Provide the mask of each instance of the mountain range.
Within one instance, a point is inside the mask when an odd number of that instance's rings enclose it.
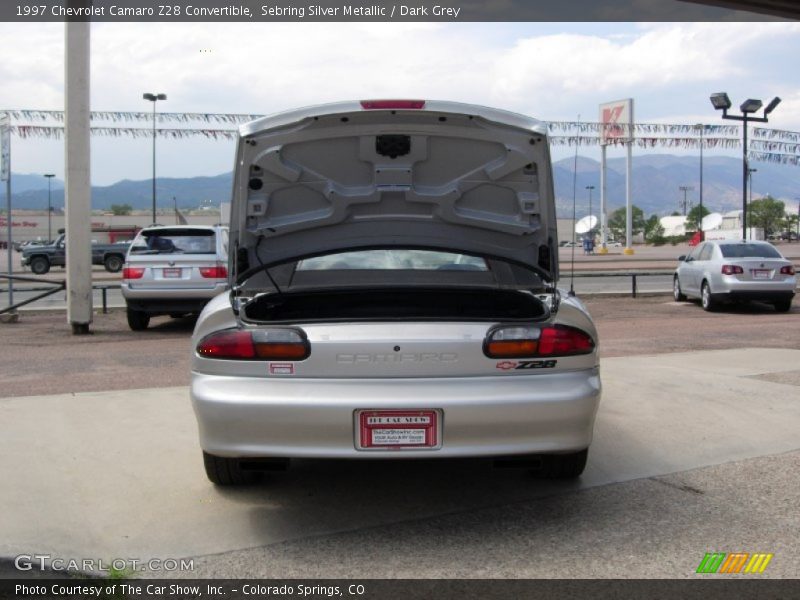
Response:
[[[682,210],[683,192],[679,188],[686,185],[695,189],[686,192],[689,208],[699,201],[699,159],[695,156],[681,156],[666,154],[647,154],[633,157],[632,201],[647,214],[667,215]],[[575,175],[576,214],[579,218],[589,211],[589,186],[596,186],[592,192],[592,213],[599,209],[600,163],[594,159],[578,156],[577,160],[568,158],[556,161],[553,166],[558,217],[571,217],[573,194],[573,171]],[[219,175],[187,178],[157,178],[158,206],[172,207],[173,197],[179,208],[192,208],[204,203],[218,204],[229,199],[232,182],[232,172]],[[742,188],[742,163],[740,159],[728,157],[706,157],[704,161],[703,202],[710,210],[721,212],[741,208]],[[754,199],[769,194],[793,207],[800,196],[800,168],[792,166],[754,163],[756,170],[752,175]],[[135,209],[147,210],[152,206],[152,179],[134,181],[125,179],[108,186],[92,186],[92,209],[109,209],[112,204],[129,204]],[[47,181],[42,175],[13,173],[12,178],[12,208],[47,210]],[[609,212],[625,204],[625,158],[608,159],[607,182]],[[52,205],[60,209],[64,203],[64,182],[54,178],[52,182]],[[5,208],[5,186],[0,186],[0,208]]]

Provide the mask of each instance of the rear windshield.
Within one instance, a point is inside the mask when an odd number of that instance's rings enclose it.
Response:
[[[773,247],[767,244],[727,244],[719,246],[723,257],[728,258],[745,258],[749,257],[760,258],[782,258],[779,252]]]
[[[454,270],[488,271],[486,261],[482,258],[446,252],[402,249],[388,249],[386,250],[372,250],[341,253],[303,260],[298,263],[297,270],[302,271],[337,269],[352,270]]]
[[[130,248],[130,254],[216,254],[216,240],[215,231],[207,229],[162,229],[164,230],[142,231]]]

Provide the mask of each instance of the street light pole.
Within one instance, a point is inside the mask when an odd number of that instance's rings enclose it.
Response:
[[[742,239],[747,240],[747,194],[749,170],[748,157],[748,121],[768,123],[768,116],[782,100],[777,96],[766,106],[762,117],[753,116],[762,106],[762,101],[758,99],[747,99],[740,106],[741,115],[729,115],[727,111],[733,106],[726,92],[711,94],[710,100],[715,110],[722,110],[722,119],[739,121],[743,123],[743,173],[742,196]]]
[[[595,188],[595,186],[591,185],[590,186],[586,186],[586,188],[589,192],[589,214],[590,220],[591,222],[592,210],[592,192]]]
[[[51,182],[55,174],[44,174],[44,177],[46,177],[48,182],[48,243],[52,242],[51,225],[52,208],[51,203]]]
[[[753,188],[752,175],[753,173],[758,171],[758,169],[754,168],[748,168],[749,186],[749,200],[748,204],[752,204],[752,198]]]
[[[152,153],[152,170],[153,174],[152,179],[152,221],[154,225],[156,222],[156,102],[159,100],[166,100],[167,98],[166,94],[160,93],[156,94],[150,93],[143,93],[143,99],[153,102],[153,130]]]

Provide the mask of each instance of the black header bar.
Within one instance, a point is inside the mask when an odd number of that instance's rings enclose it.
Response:
[[[100,22],[424,22],[507,22],[682,21],[686,22],[730,20],[747,21],[777,20],[774,11],[762,11],[763,3],[750,3],[739,0],[709,0],[714,6],[695,0],[544,0],[309,0],[232,0],[228,2],[215,0],[3,0],[0,4],[0,21],[37,22],[61,22],[69,20]],[[759,10],[763,12],[737,12],[730,7]]]

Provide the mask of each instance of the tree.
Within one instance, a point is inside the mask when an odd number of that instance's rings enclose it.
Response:
[[[644,224],[644,232],[645,242],[652,243],[663,240],[665,231],[657,215],[651,215]]]
[[[608,226],[616,240],[625,240],[626,234],[626,207],[621,207],[611,214],[608,222]],[[632,216],[632,236],[642,232],[645,226],[644,212],[634,204],[631,208]]]
[[[798,222],[800,222],[800,215],[794,214],[788,215],[788,213],[782,224],[781,228],[786,234],[797,233],[798,229]]]
[[[762,228],[767,236],[779,231],[785,217],[785,206],[783,202],[776,200],[770,196],[752,201],[748,207],[747,216],[748,226],[753,227]]]
[[[702,219],[711,212],[704,206],[702,208],[698,205],[695,206],[688,212],[686,226],[687,230],[699,230]]]
[[[125,204],[112,204],[110,208],[114,216],[121,216],[130,215],[132,211],[133,207],[127,203]]]

